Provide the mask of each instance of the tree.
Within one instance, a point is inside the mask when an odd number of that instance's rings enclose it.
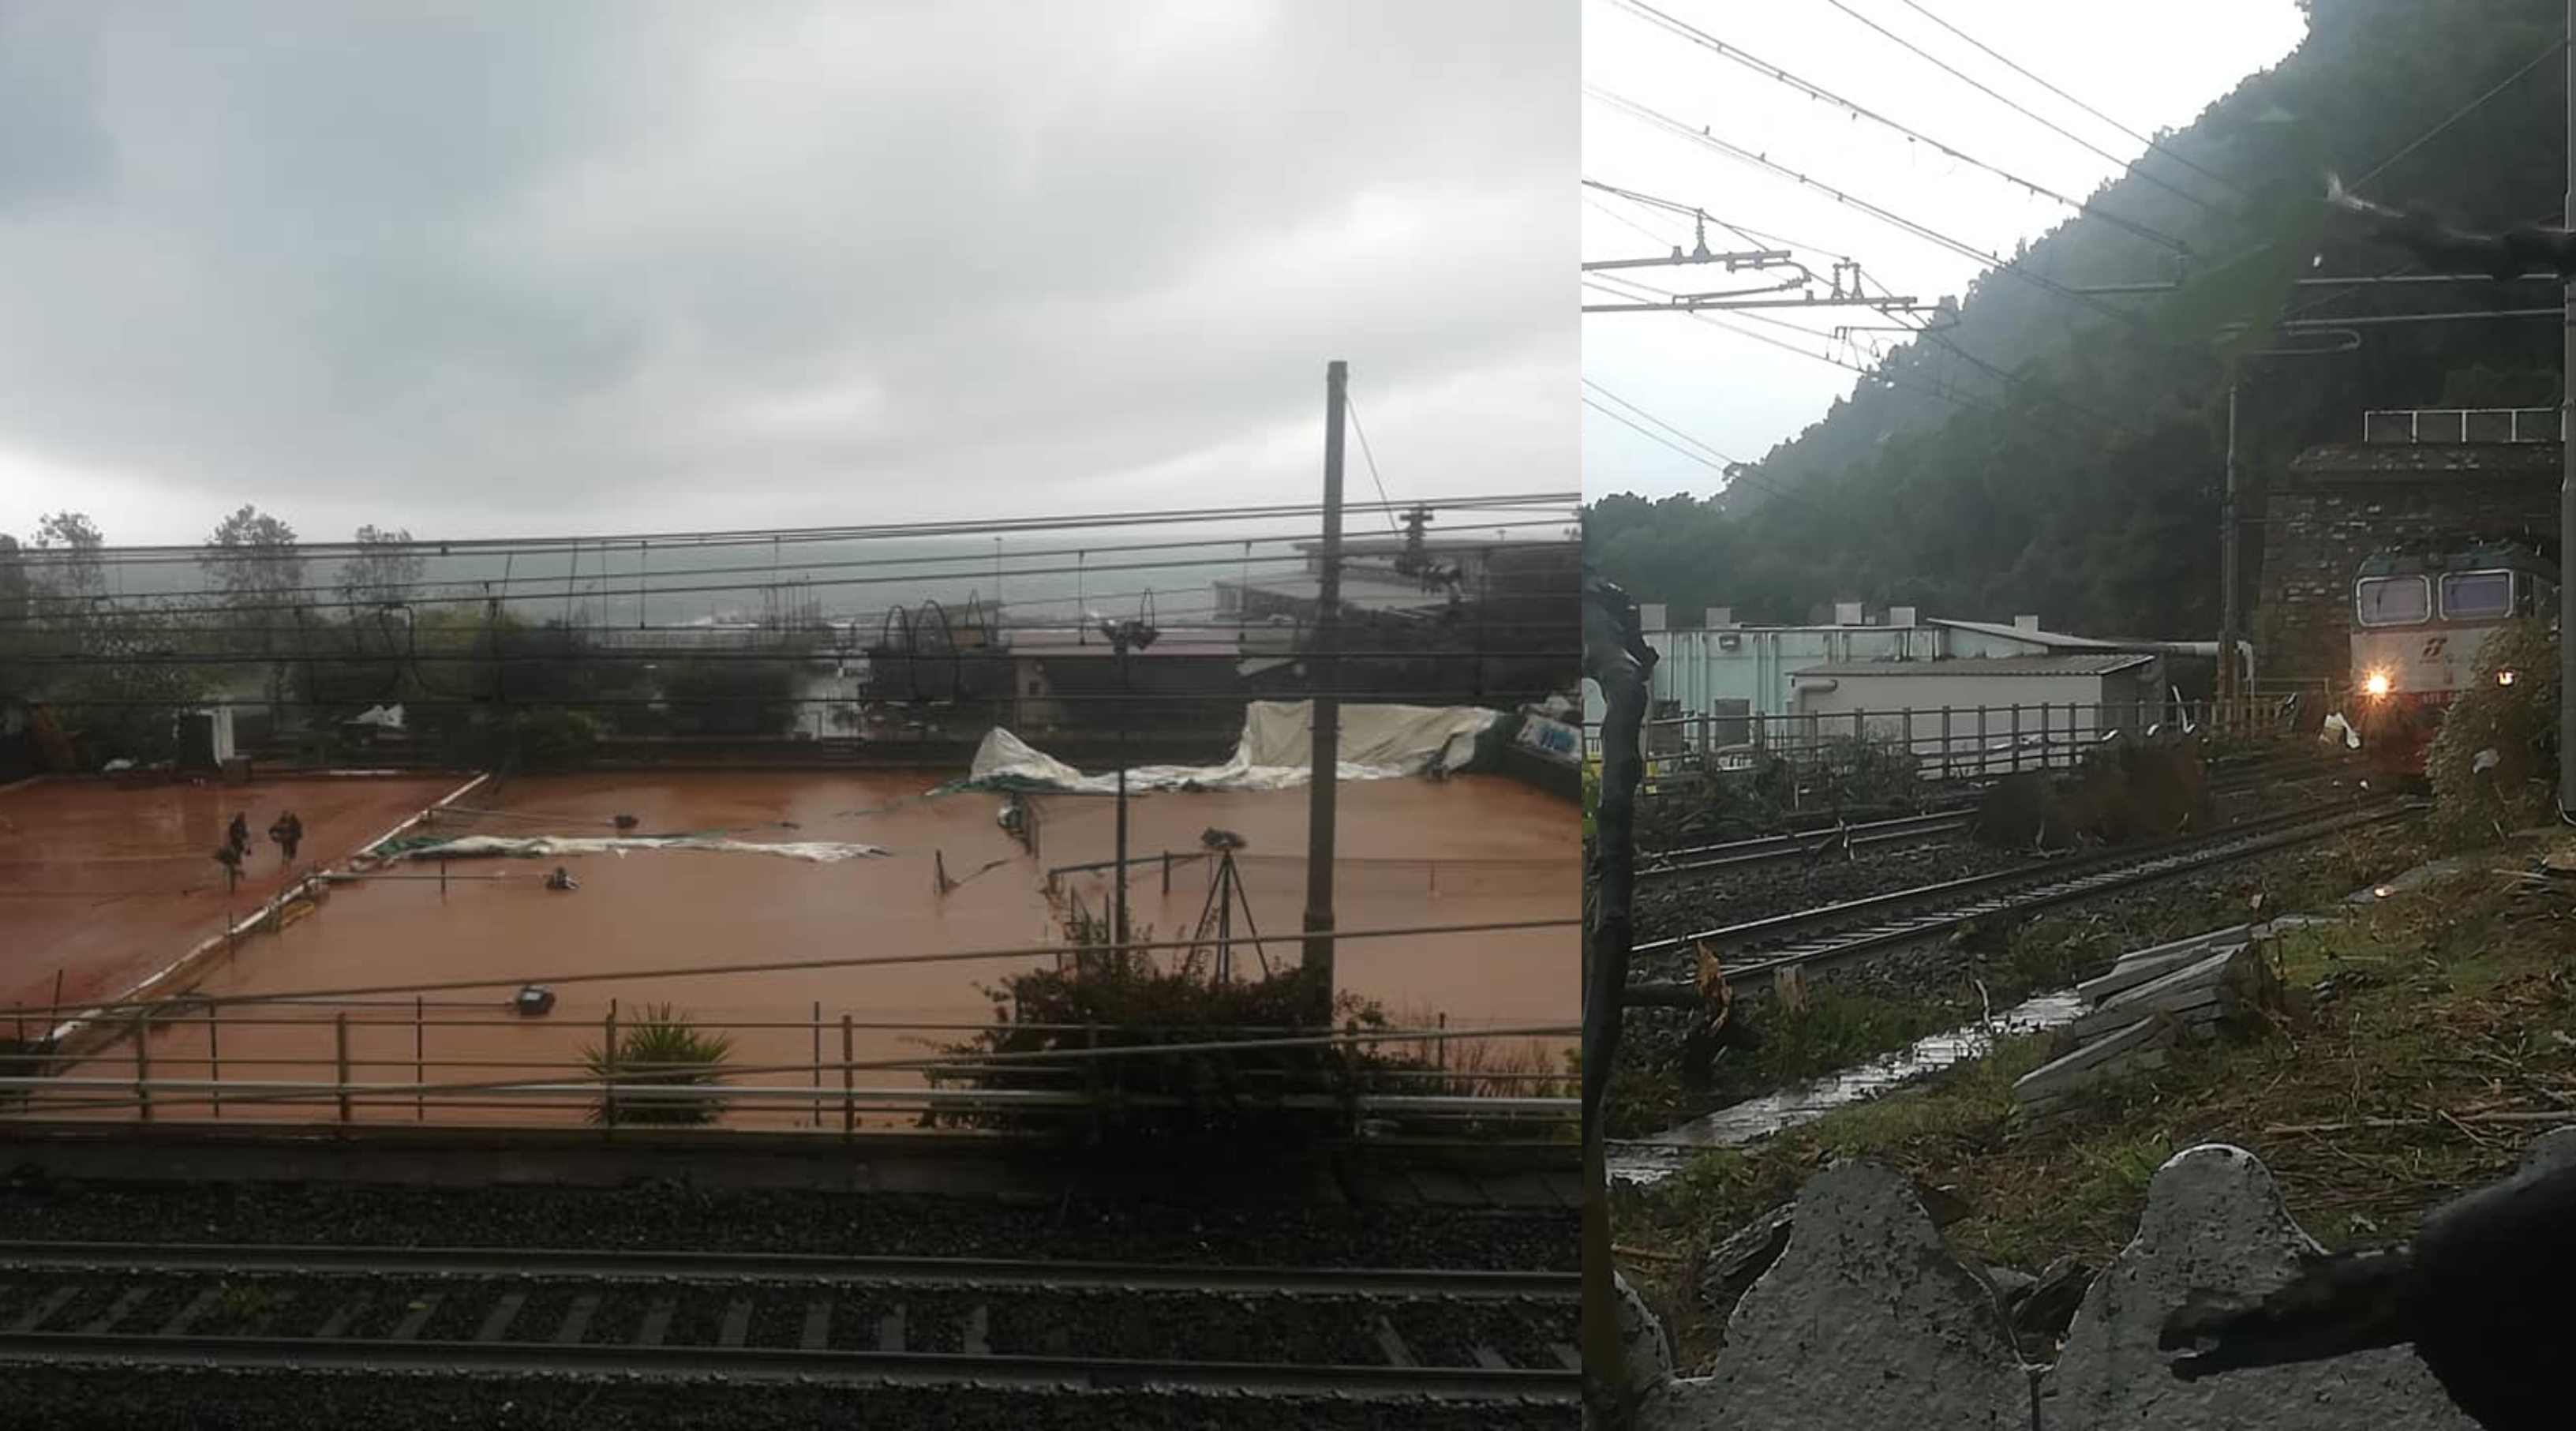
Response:
[[[300,604],[305,562],[296,549],[297,535],[285,521],[247,504],[221,522],[208,539],[199,561],[210,585],[221,593],[221,601],[245,614],[273,618]],[[254,624],[263,628],[275,627],[276,619],[264,619]]]
[[[77,620],[90,613],[107,595],[102,533],[88,515],[66,510],[42,517],[33,545],[36,552],[30,592],[38,619],[53,621]]]
[[[426,560],[411,547],[412,538],[407,529],[385,530],[366,524],[354,533],[359,550],[341,563],[337,585],[345,600],[373,607],[400,605],[411,599],[411,588],[421,580],[426,568]],[[353,613],[353,618],[364,618],[364,611]]]
[[[303,589],[304,560],[296,548],[296,534],[285,521],[247,504],[221,522],[206,542],[198,562],[220,603],[231,611],[232,645],[271,658],[270,697],[272,704],[283,701],[286,672],[281,658],[303,643],[281,640],[282,631],[293,629],[306,617]]]

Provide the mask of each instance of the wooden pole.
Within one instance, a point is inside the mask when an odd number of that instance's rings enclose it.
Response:
[[[822,1096],[823,1076],[823,1030],[821,1002],[817,1000],[812,1005],[812,1081],[815,1093],[811,1125],[819,1129],[822,1125],[824,1104]]]
[[[841,1069],[843,1090],[844,1140],[854,1137],[855,1128],[854,1073],[854,1029],[852,1016],[845,1013],[842,1020],[842,1060]]]
[[[415,1101],[416,1121],[425,1121],[425,997],[415,996]]]

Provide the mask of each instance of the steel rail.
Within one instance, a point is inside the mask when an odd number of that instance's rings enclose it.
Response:
[[[1729,978],[1791,967],[1827,964],[1954,930],[1974,919],[2005,913],[2023,913],[2170,878],[2415,813],[2421,805],[2382,799],[2271,816],[2215,835],[2072,861],[1993,872],[1774,916],[1638,946],[1641,951],[1669,951],[1700,942],[1766,953],[1764,957],[1725,963]],[[1630,984],[1626,999],[1632,1005],[1697,1008],[1703,998],[1694,984],[1661,981]]]
[[[1577,1370],[1375,1365],[1316,1365],[867,1350],[512,1344],[475,1342],[91,1333],[0,1332],[0,1363],[59,1365],[74,1362],[105,1363],[127,1370],[149,1365],[361,1372],[442,1372],[612,1375],[625,1380],[677,1381],[707,1379],[1002,1387],[1086,1391],[1150,1389],[1368,1398],[1576,1402],[1580,1396]]]
[[[1837,833],[1836,825],[1809,825],[1770,835],[1640,853],[1640,882],[1701,871],[1782,862],[1806,854]],[[1907,843],[1941,837],[1969,828],[1976,816],[1973,802],[1949,808],[1848,826],[1851,846]],[[2231,793],[2267,784],[2333,774],[2333,765],[2302,758],[2247,766],[2213,774],[2208,786],[2213,793]]]
[[[1488,1300],[1574,1296],[1580,1282],[1576,1272],[1336,1267],[1205,1266],[981,1258],[555,1249],[504,1249],[0,1241],[0,1273],[255,1274],[321,1277],[419,1277],[669,1283],[681,1282],[1206,1292],[1225,1294],[1339,1295]]]

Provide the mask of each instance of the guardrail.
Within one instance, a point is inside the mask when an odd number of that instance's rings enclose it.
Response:
[[[663,1121],[855,1133],[864,1118],[917,1124],[943,1115],[1186,1105],[1189,1098],[1098,1086],[1100,1067],[1113,1062],[1326,1048],[1376,1049],[1404,1057],[1405,1066],[1371,1066],[1349,1075],[1340,1091],[1315,1092],[1312,1077],[1256,1067],[1232,1068],[1228,1107],[1349,1110],[1356,1121],[1576,1123],[1580,1111],[1561,1060],[1577,1029],[1566,1026],[1315,1030],[1284,1027],[1117,1028],[1086,1024],[1006,1023],[1078,1046],[1028,1053],[950,1052],[993,1025],[828,1017],[818,1004],[807,1019],[688,1021],[691,1031],[728,1041],[737,1053],[718,1065],[599,1060],[635,1027],[613,1002],[598,1020],[519,1017],[427,1001],[232,1005],[184,997],[127,1009],[80,1051],[31,1045],[22,1019],[20,1053],[0,1057],[0,1126],[11,1118],[124,1117],[139,1123],[252,1120],[338,1123],[605,1123]],[[864,1057],[861,1034],[878,1044],[919,1043],[921,1052]],[[945,1087],[940,1084],[1001,1074],[1033,1087]],[[1172,1037],[1170,1043],[1120,1044],[1139,1035]]]

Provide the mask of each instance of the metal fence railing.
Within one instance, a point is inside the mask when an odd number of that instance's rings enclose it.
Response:
[[[2100,745],[2126,738],[2165,738],[2184,731],[2204,739],[2263,741],[2291,738],[2333,693],[2325,683],[2294,686],[2284,683],[2231,700],[2092,703],[2076,702],[1809,712],[1761,715],[1686,714],[1647,721],[1644,730],[1647,790],[1682,775],[1747,773],[1785,763],[1806,776],[1849,772],[1871,762],[1924,781],[1984,781],[2030,770],[2069,769]],[[1599,758],[1599,729],[1586,728],[1586,760]]]
[[[2496,408],[2378,410],[2364,412],[2363,441],[2369,444],[2464,444],[2557,442],[2562,439],[2562,411],[2553,408]]]
[[[1397,1118],[1413,1125],[1495,1121],[1572,1125],[1580,1115],[1564,1060],[1574,1027],[1431,1026],[1381,1029],[1201,1028],[1163,1031],[1013,1022],[1013,1030],[1059,1035],[1044,1052],[950,1052],[995,1023],[886,1021],[828,1014],[818,1003],[804,1019],[689,1020],[690,1031],[732,1046],[721,1066],[598,1060],[637,1025],[633,1010],[523,1018],[490,1006],[416,999],[228,1003],[180,996],[92,1020],[59,1044],[42,1038],[43,1017],[19,1016],[14,1053],[0,1054],[0,1122],[95,1118],[138,1123],[201,1122],[526,1125],[619,1124],[618,1111],[693,1109],[691,1115],[631,1120],[850,1133],[864,1126],[921,1126],[936,1116],[1057,1110],[1074,1120],[1106,1098],[1123,1107],[1187,1101],[1132,1089],[1103,1094],[1099,1074],[1107,1062],[1332,1047],[1375,1050],[1402,1063],[1368,1068],[1361,1091],[1315,1089],[1255,1065],[1239,1070],[1234,1097],[1247,1106],[1349,1109],[1356,1119]],[[1141,1033],[1166,1035],[1168,1042],[1121,1045]]]

